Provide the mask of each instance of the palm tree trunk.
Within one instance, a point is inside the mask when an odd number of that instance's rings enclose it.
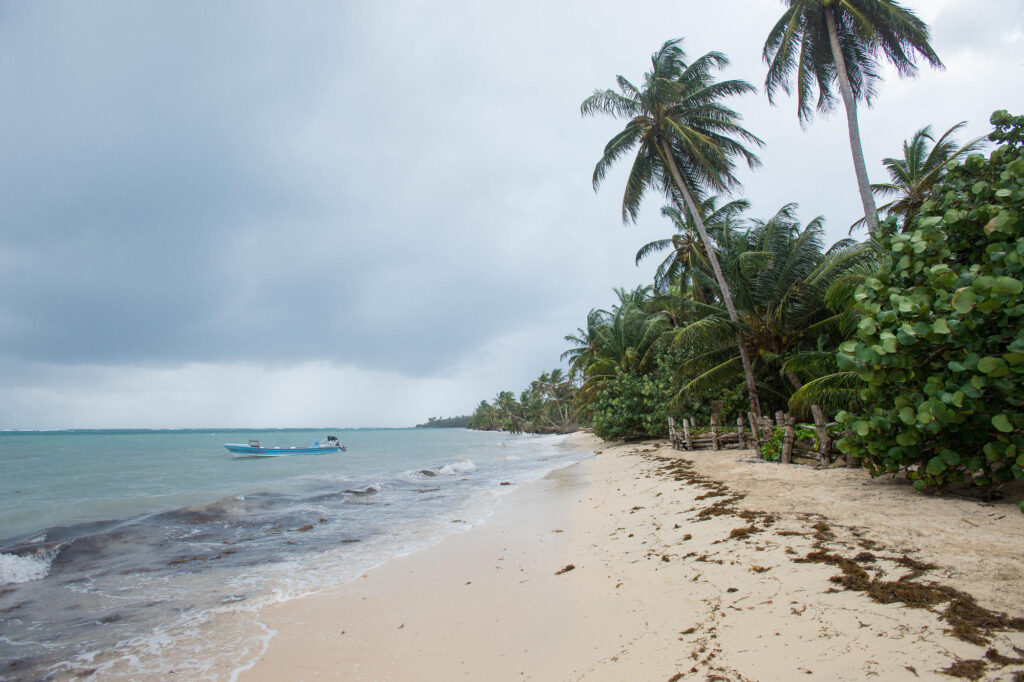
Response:
[[[846,111],[851,150],[862,203],[869,232],[873,236],[877,233],[879,226],[876,208],[868,177],[860,135],[856,102],[849,79],[844,58],[839,41],[834,14],[830,8],[826,8],[825,14],[832,52],[837,69],[837,74]]]
[[[731,296],[731,292],[725,279],[711,240],[705,228],[700,211],[684,182],[667,141],[662,141],[662,151],[674,181],[692,215],[699,234],[705,246],[709,260],[722,293],[722,296],[731,320],[738,324],[739,318]],[[762,414],[756,385],[748,352],[741,334],[736,335],[752,410],[757,417]]]

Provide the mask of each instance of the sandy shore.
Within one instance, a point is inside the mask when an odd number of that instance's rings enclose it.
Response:
[[[599,452],[591,459],[525,485],[504,499],[488,522],[423,551],[395,559],[350,583],[316,595],[265,608],[260,619],[276,632],[267,650],[241,680],[662,680],[905,680],[950,679],[949,672],[968,679],[1024,680],[1024,619],[1024,533],[1024,518],[1013,500],[995,504],[912,495],[900,484],[870,480],[862,471],[824,470],[741,461],[751,453],[677,453],[661,443],[611,446],[579,433],[573,443]]]

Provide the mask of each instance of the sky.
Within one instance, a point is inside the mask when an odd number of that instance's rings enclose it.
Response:
[[[465,414],[503,389],[519,391],[541,372],[559,366],[565,336],[584,324],[587,311],[614,303],[613,288],[650,283],[656,262],[633,263],[638,248],[673,231],[651,194],[636,225],[622,225],[620,208],[626,168],[615,169],[595,194],[590,177],[605,143],[623,124],[612,119],[581,118],[578,105],[596,89],[613,87],[617,73],[639,81],[662,41],[682,36],[690,58],[718,49],[732,60],[722,77],[747,79],[760,91],[729,102],[765,143],[760,170],[740,174],[753,217],[768,217],[787,202],[798,202],[803,221],[824,215],[830,242],[843,238],[861,213],[842,110],[800,127],[794,100],[783,97],[772,108],[763,92],[762,42],[784,7],[771,0],[580,1],[522,0],[516,3],[403,0],[333,2],[0,0],[0,429],[346,426],[410,426],[432,416]],[[884,180],[881,158],[898,155],[903,140],[928,123],[940,131],[967,119],[963,139],[986,134],[992,110],[1024,111],[1024,3],[1019,0],[905,0],[932,28],[933,46],[947,66],[904,81],[889,73],[872,108],[861,108],[860,125],[872,181]]]

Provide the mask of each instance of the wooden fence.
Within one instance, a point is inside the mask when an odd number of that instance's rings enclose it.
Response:
[[[748,412],[747,419],[741,416],[737,419],[735,428],[722,426],[718,412],[712,415],[709,428],[698,425],[695,419],[682,418],[680,430],[672,417],[668,417],[669,441],[674,449],[689,450],[755,449],[759,458],[764,458],[763,446],[774,437],[776,428],[782,429],[783,435],[781,453],[779,459],[780,463],[792,463],[794,455],[816,459],[821,466],[830,466],[835,458],[843,457],[851,468],[859,465],[859,461],[850,459],[835,451],[827,428],[836,424],[826,422],[824,410],[818,404],[811,407],[814,424],[797,424],[795,418],[782,412],[776,412],[774,421],[766,415],[756,419],[752,412]],[[810,428],[816,431],[816,444],[796,440],[796,428]],[[747,427],[749,419],[749,433]]]

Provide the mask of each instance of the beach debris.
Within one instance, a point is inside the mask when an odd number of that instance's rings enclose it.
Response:
[[[503,481],[498,485],[504,486],[508,486],[512,485],[512,483],[508,481]]]
[[[413,491],[411,492],[418,493],[424,493],[431,492],[440,491],[440,487],[437,487],[433,488],[429,488],[413,489]]]
[[[561,569],[555,572],[555,575],[560,575],[575,569],[575,565],[570,563],[565,566]]]
[[[972,680],[978,680],[983,677],[987,666],[985,661],[979,659],[971,660],[966,660],[960,659],[941,671],[942,672],[953,677],[957,677]]]

